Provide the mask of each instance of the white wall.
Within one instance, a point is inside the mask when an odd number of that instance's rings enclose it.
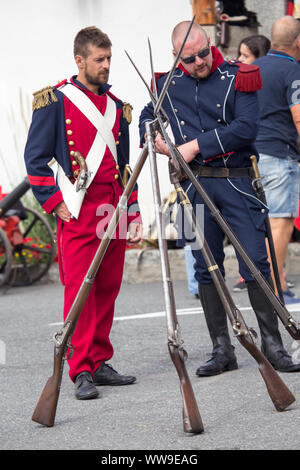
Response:
[[[141,110],[149,99],[147,91],[125,54],[125,48],[150,82],[150,69],[147,38],[151,41],[156,71],[167,71],[172,63],[170,35],[174,25],[184,19],[191,19],[193,11],[189,0],[85,0],[1,0],[0,31],[0,61],[1,65],[0,86],[0,182],[3,192],[7,192],[19,182],[26,174],[23,159],[23,152],[31,116],[32,93],[37,90],[50,84],[54,85],[60,80],[77,73],[73,57],[73,39],[78,30],[89,25],[96,25],[109,35],[113,44],[113,57],[110,78],[113,93],[133,105],[133,120],[131,126],[131,160],[134,164],[140,152],[138,132],[138,118]],[[138,181],[140,189],[140,202],[144,217],[145,229],[153,218],[152,199],[149,171],[149,163],[147,162]],[[168,195],[172,188],[169,184],[165,157],[159,156],[159,169],[161,176],[161,188],[162,196]]]

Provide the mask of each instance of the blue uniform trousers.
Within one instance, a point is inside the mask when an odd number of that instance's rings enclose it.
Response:
[[[249,178],[199,178],[199,181],[238,239],[248,255],[266,279],[270,277],[270,268],[267,256],[265,238],[265,218],[268,210],[257,200]],[[188,196],[204,233],[205,238],[220,269],[225,278],[224,263],[224,234],[218,224],[213,217],[200,196],[189,181],[184,181],[182,185]],[[206,264],[200,250],[194,248],[192,243],[193,255],[196,261],[195,266],[196,271],[195,276],[198,282],[202,284],[208,284],[212,282],[211,276],[207,269]],[[239,267],[239,271],[242,277],[247,281],[253,280],[251,273],[243,261],[237,256]]]

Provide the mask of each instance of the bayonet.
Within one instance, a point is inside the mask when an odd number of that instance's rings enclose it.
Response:
[[[155,106],[154,111],[154,116],[157,116],[159,112],[168,89],[170,83],[174,72],[177,66],[177,64],[188,37],[189,34],[194,23],[195,17],[196,16],[194,16],[190,24],[183,41],[177,53],[172,67],[170,71],[167,79],[165,82],[161,92]]]

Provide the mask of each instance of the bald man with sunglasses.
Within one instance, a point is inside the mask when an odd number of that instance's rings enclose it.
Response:
[[[250,156],[259,156],[254,144],[258,129],[259,106],[256,92],[261,88],[261,78],[258,66],[225,61],[216,47],[210,45],[210,41],[204,29],[198,24],[194,23],[182,51],[178,65],[174,72],[162,106],[169,119],[174,142],[200,182],[237,237],[252,260],[268,282],[272,283],[265,242],[265,218],[268,210],[257,198],[252,187],[252,170]],[[196,370],[198,377],[215,375],[239,368],[228,330],[226,314],[200,250],[191,243],[195,264],[195,276],[199,284],[199,295],[213,346],[211,358]],[[270,303],[254,280],[244,262],[237,256],[241,275],[247,283],[249,298],[257,319],[261,335],[262,351],[277,370],[284,372],[300,371],[300,364],[294,364],[291,357],[284,348],[278,326],[277,318]],[[203,213],[203,201],[189,180],[184,179],[182,185],[192,204],[196,214],[204,214],[201,222],[206,240],[224,277],[224,235],[205,205]],[[173,53],[176,57],[191,22],[183,21],[174,28],[172,36]],[[143,143],[145,134],[145,123],[154,119],[152,102],[142,110],[140,118],[140,136]],[[159,133],[156,138],[156,152],[170,157],[169,150]],[[179,245],[191,244],[184,227],[179,233]],[[169,74],[157,74],[157,88],[159,94]]]

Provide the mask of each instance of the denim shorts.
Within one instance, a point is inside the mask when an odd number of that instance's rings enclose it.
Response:
[[[269,210],[269,216],[272,218],[282,218],[297,217],[299,210],[300,171],[299,163],[289,157],[287,158],[279,158],[264,154],[260,154],[260,157],[258,165],[266,197]]]

